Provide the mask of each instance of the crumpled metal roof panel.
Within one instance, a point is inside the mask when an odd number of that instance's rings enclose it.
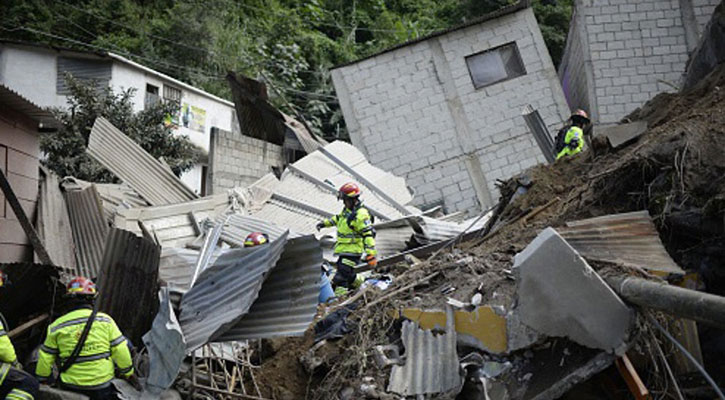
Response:
[[[645,269],[677,274],[684,274],[683,270],[677,265],[667,252],[651,219],[647,210],[620,214],[616,214],[581,220],[568,222],[566,227],[555,228],[567,242],[585,258],[616,263]]]
[[[181,203],[199,198],[196,194],[182,183],[169,169],[157,160],[103,117],[98,117],[95,122],[90,135],[87,150],[88,154],[107,168],[141,195],[152,205],[157,205]]]
[[[405,364],[401,366],[397,365],[392,366],[388,390],[406,396],[447,392],[459,387],[462,383],[459,371],[460,367],[456,347],[456,334],[454,325],[453,312],[450,307],[447,311],[447,325],[445,334],[434,334],[432,330],[422,330],[416,323],[409,321],[403,322],[402,338],[405,349]]]
[[[229,341],[302,335],[313,320],[317,307],[320,285],[322,254],[319,243],[312,235],[289,239],[279,260],[265,281],[257,298],[247,314],[241,320],[214,341]]]
[[[54,264],[74,273],[78,273],[75,252],[75,248],[68,211],[64,197],[60,190],[58,177],[52,172],[41,167],[43,177],[41,180],[38,207],[37,229],[39,236]],[[37,253],[35,257],[37,262]]]
[[[103,257],[106,236],[109,229],[103,214],[99,196],[94,185],[82,190],[65,192],[65,197],[71,225],[71,229],[75,246],[77,266],[77,274],[91,278],[97,276]]]
[[[187,350],[192,351],[223,334],[246,314],[258,296],[263,283],[269,272],[279,260],[287,240],[287,234],[268,245],[250,248],[235,249],[221,255],[214,264],[203,272],[194,286],[182,297],[179,321],[187,343]]]

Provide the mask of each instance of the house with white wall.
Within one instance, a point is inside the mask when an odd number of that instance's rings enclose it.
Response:
[[[550,131],[555,132],[568,117],[569,111],[556,72],[528,0],[521,1],[456,27],[407,42],[373,55],[332,69],[332,78],[352,142],[374,165],[406,178],[408,184],[415,192],[415,204],[422,207],[442,205],[447,212],[482,210],[493,205],[498,196],[495,187],[496,179],[506,179],[546,159],[522,117],[522,111],[528,104],[537,110]]]
[[[559,77],[567,100],[571,108],[582,108],[588,110],[594,123],[603,124],[614,124],[658,94],[664,92],[676,92],[684,72],[689,55],[696,47],[701,35],[715,8],[722,0],[641,0],[634,2],[627,0],[575,0],[573,13],[564,54],[559,69]]]
[[[108,52],[85,52],[38,45],[0,41],[0,83],[16,91],[25,98],[41,107],[65,107],[68,93],[64,78],[66,71],[81,80],[94,80],[100,85],[109,85],[116,91],[132,88],[136,90],[133,100],[134,111],[141,111],[150,104],[161,100],[178,102],[180,112],[172,121],[175,135],[187,136],[191,142],[208,152],[212,127],[230,131],[237,122],[233,103],[218,97],[114,53]],[[206,165],[200,164],[181,176],[182,181],[199,194],[203,194],[206,186]]]

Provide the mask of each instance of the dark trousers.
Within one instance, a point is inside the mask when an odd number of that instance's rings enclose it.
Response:
[[[106,387],[97,389],[89,389],[85,390],[74,387],[69,387],[61,383],[60,386],[63,390],[69,391],[81,394],[87,396],[92,400],[117,400],[118,398],[117,393],[112,383]]]
[[[33,400],[38,394],[39,383],[33,376],[19,369],[11,368],[8,372],[0,388],[0,398],[6,399],[10,394],[10,398],[19,399],[26,399]]]
[[[360,256],[352,257],[354,256],[339,256],[336,263],[337,271],[333,278],[332,282],[333,288],[340,286],[350,289],[355,280],[356,276],[353,266],[359,262]]]

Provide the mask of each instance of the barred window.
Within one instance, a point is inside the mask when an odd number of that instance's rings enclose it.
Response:
[[[466,57],[466,61],[471,78],[475,88],[477,89],[497,83],[515,78],[527,74],[516,44],[513,42],[501,46],[468,56]]]

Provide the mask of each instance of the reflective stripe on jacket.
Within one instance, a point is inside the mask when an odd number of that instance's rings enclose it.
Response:
[[[11,367],[11,364],[15,362],[17,358],[14,347],[11,342],[6,330],[1,321],[0,324],[0,385],[3,383]]]
[[[373,256],[377,255],[371,217],[368,210],[363,205],[359,205],[352,210],[344,208],[341,213],[323,221],[325,227],[337,226],[337,241],[335,245],[334,253],[338,255],[345,255],[354,257],[358,257],[365,253]]]
[[[584,137],[583,130],[576,126],[572,126],[567,132],[565,136],[565,146],[557,155],[556,159],[566,156],[574,155],[582,151],[584,143]]]
[[[133,373],[131,356],[125,339],[114,321],[109,315],[99,312],[96,316],[83,347],[75,362],[61,376],[61,381],[67,386],[82,389],[97,389],[109,385],[114,376],[114,362],[125,378]],[[53,363],[58,358],[62,364],[72,353],[80,337],[92,310],[84,308],[72,311],[60,317],[49,326],[45,342],[41,345],[38,363],[36,369],[36,375],[42,379],[50,376]]]

